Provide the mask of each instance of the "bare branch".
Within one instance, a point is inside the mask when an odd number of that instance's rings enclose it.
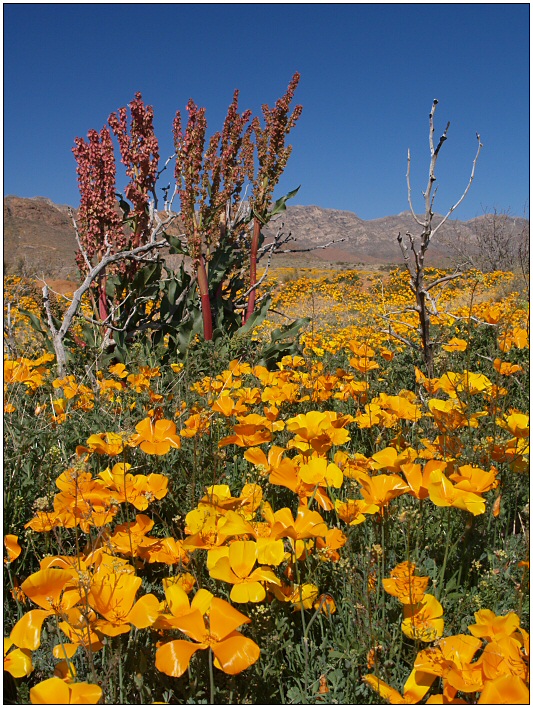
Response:
[[[86,251],[82,244],[76,219],[75,219],[73,211],[71,207],[69,207],[68,210],[69,215],[71,218],[74,228],[76,239],[80,252],[82,256],[89,271],[92,267]]]
[[[115,254],[110,253],[111,248],[106,236],[105,240],[107,247],[106,253],[100,262],[91,269],[80,287],[75,291],[70,305],[65,313],[59,331],[54,325],[49,302],[49,291],[46,283],[43,289],[43,301],[49,327],[55,349],[59,375],[64,377],[66,368],[66,354],[63,341],[79,308],[83,296],[90,288],[92,284],[102,271],[110,264],[129,259],[135,260],[143,254],[167,246],[167,241],[163,240],[143,245],[128,251],[121,251]]]
[[[411,349],[416,350],[418,348],[414,343],[407,339],[403,337],[394,331],[390,325],[388,329],[379,330],[383,333],[388,334],[398,340],[410,347]]]
[[[455,273],[441,277],[436,280],[425,286],[425,289],[428,291],[434,287],[443,283],[450,281],[459,277],[463,277],[465,272],[455,272]]]
[[[342,239],[333,240],[323,245],[319,246],[314,246],[309,248],[303,249],[287,249],[279,251],[276,251],[276,253],[282,253],[280,254],[291,253],[299,253],[310,252],[316,250],[323,249],[327,248],[333,244],[342,242],[346,240],[346,238],[340,238]]]
[[[448,212],[438,225],[434,228],[432,232],[432,236],[436,233],[439,228],[445,223],[453,212],[462,202],[465,198],[471,186],[474,179],[477,162],[483,145],[481,142],[480,135],[476,132],[476,137],[478,142],[478,146],[476,154],[473,163],[470,177],[467,185],[462,195],[458,201],[450,208]]]
[[[410,179],[410,168],[411,160],[410,151],[408,148],[407,167],[407,171],[406,175],[408,191],[408,201],[411,213],[414,219],[419,226],[424,227],[424,223],[419,220],[414,210],[412,202],[412,195]]]

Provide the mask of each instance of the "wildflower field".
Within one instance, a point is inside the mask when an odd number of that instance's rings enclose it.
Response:
[[[426,270],[437,307],[430,319],[435,346],[433,377],[427,377],[421,350],[405,344],[417,340],[417,316],[405,269],[388,274],[353,270],[288,272],[272,269],[261,287],[272,289],[271,311],[254,329],[208,342],[195,335],[186,349],[133,345],[119,358],[87,345],[82,314],[92,311],[86,296],[73,323],[68,374],[59,377],[41,298],[33,283],[13,276],[4,280],[5,319],[9,325],[4,348],[4,657],[6,702],[140,704],[159,702],[239,704],[529,703],[529,401],[529,315],[524,281],[512,273],[471,271],[448,280],[444,271]],[[59,320],[70,299],[51,296],[48,309]]]

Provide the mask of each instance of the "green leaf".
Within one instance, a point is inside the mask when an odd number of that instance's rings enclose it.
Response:
[[[266,366],[268,369],[272,370],[277,362],[284,356],[289,355],[295,355],[300,353],[300,349],[298,339],[299,331],[302,327],[310,322],[310,318],[299,318],[299,319],[272,332],[271,337],[271,343],[266,346],[262,351],[259,363]]]
[[[184,250],[182,243],[180,239],[174,236],[165,233],[164,235],[170,246],[169,254],[173,254],[188,255],[186,250]]]
[[[32,328],[36,331],[48,337],[48,332],[44,329],[41,321],[35,314],[21,308],[18,308],[19,313],[29,318]]]
[[[120,193],[116,193],[116,197],[118,198],[119,206],[123,213],[123,218],[126,219],[128,218],[130,210],[130,206],[124,199],[123,195]]]
[[[266,317],[272,301],[271,297],[267,297],[259,310],[254,311],[250,317],[247,321],[242,327],[237,330],[236,334],[241,335],[248,334],[252,329],[262,323]]]
[[[268,221],[273,216],[286,210],[286,203],[288,200],[296,195],[300,188],[300,186],[294,190],[290,192],[276,201],[268,214]]]

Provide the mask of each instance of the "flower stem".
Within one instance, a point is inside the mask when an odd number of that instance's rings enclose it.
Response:
[[[210,691],[210,702],[212,706],[215,702],[214,700],[215,692],[215,687],[213,667],[213,655],[211,647],[209,649],[209,659],[208,657],[209,665]]]
[[[445,552],[438,585],[437,592],[437,599],[440,601],[444,579],[448,557],[450,546],[450,529],[451,507],[447,507],[447,518],[446,537],[446,541]]]

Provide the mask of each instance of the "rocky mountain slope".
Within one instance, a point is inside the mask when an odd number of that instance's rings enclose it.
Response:
[[[361,264],[372,266],[401,263],[402,259],[397,240],[397,234],[411,232],[415,238],[420,231],[409,212],[373,220],[361,220],[355,213],[312,206],[291,206],[266,228],[265,235],[271,238],[279,228],[294,239],[284,246],[285,250],[297,251],[316,248],[310,251],[285,253],[276,257],[277,264],[322,267],[328,264]],[[6,272],[24,272],[29,276],[63,278],[75,277],[77,272],[74,257],[77,246],[73,227],[67,206],[55,204],[45,197],[26,198],[7,196],[4,200],[4,268]],[[467,222],[449,220],[437,235],[428,252],[427,264],[450,265],[457,261],[454,245],[472,243],[480,223],[486,215]],[[504,227],[518,238],[527,222],[523,219],[516,219],[508,217]],[[333,241],[336,242],[326,248],[318,248]]]

